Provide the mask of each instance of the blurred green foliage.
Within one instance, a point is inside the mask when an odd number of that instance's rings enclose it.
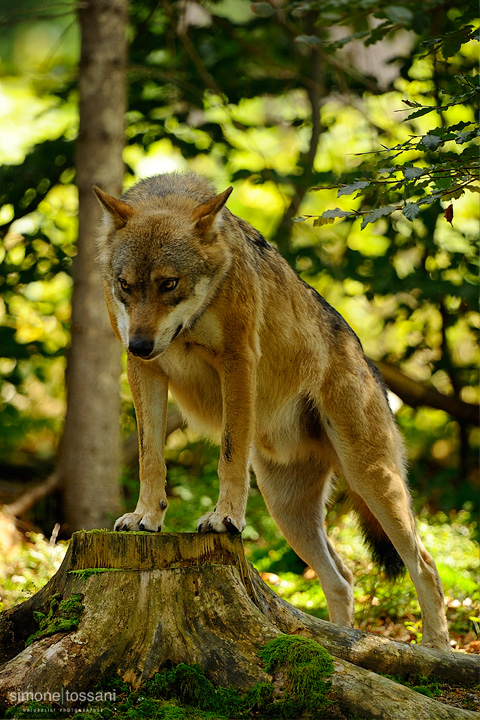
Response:
[[[66,543],[49,542],[41,533],[31,533],[22,540],[18,539],[11,543],[2,543],[2,549],[0,565],[0,611],[5,610],[27,599],[45,585],[58,569],[63,559],[66,549]],[[7,533],[2,525],[2,532],[5,540]]]
[[[243,0],[188,4],[131,0],[130,11],[129,110],[127,114],[126,185],[146,175],[188,166],[213,178],[219,189],[231,183],[236,187],[228,206],[274,240],[293,267],[344,315],[362,341],[369,357],[396,365],[419,382],[469,403],[478,403],[478,228],[479,214],[474,165],[478,147],[473,130],[478,111],[478,47],[474,4],[432,1],[420,5],[410,0],[398,5],[368,0],[291,2],[280,9],[269,3],[251,3]],[[73,151],[78,125],[76,94],[78,30],[68,3],[51,10],[51,15],[23,0],[1,20],[6,28],[0,40],[0,161],[0,461],[21,464],[54,457],[65,406],[64,377],[70,329],[71,269],[75,254],[77,194],[74,186]],[[419,505],[449,511],[477,502],[479,431],[441,411],[402,405],[396,414],[411,454],[410,480]],[[184,496],[185,514],[194,517],[216,495],[215,457],[193,442],[188,450],[169,451],[171,492]],[[209,478],[211,489],[201,498],[185,481],[186,471]],[[122,420],[126,435],[133,429],[133,410],[124,378]],[[262,508],[246,532],[268,538],[269,519]],[[445,197],[454,206],[453,227],[443,216]],[[323,224],[338,203],[344,220]],[[136,487],[125,488],[127,501],[136,494]],[[309,217],[317,221],[292,222]]]

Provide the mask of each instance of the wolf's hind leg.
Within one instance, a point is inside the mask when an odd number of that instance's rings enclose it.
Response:
[[[346,626],[353,626],[353,576],[337,554],[327,537],[324,525],[324,499],[328,491],[329,479],[331,470],[312,457],[305,461],[281,465],[265,459],[257,453],[253,462],[258,484],[270,512],[287,541],[295,551],[317,574],[326,597],[330,619],[334,623]]]
[[[403,464],[400,460],[400,442],[392,422],[386,429],[378,428],[367,437],[361,437],[360,424],[356,425],[356,439],[349,445],[344,439],[335,444],[347,482],[355,493],[359,495],[383,529],[407,568],[416,589],[422,613],[423,635],[422,644],[444,650],[449,648],[449,640],[441,581],[434,561],[423,545],[416,532],[410,497],[404,478]]]

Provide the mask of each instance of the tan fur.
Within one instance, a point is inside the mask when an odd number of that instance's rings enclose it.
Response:
[[[208,182],[193,173],[158,176],[139,183],[118,200],[94,188],[106,214],[98,246],[107,303],[114,330],[128,349],[128,374],[136,410],[140,441],[140,495],[137,509],[116,520],[115,529],[159,531],[166,509],[164,446],[167,397],[169,389],[193,427],[222,443],[219,466],[220,494],[215,510],[200,517],[198,531],[237,532],[244,530],[250,463],[270,511],[292,547],[316,571],[324,589],[332,621],[348,625],[353,623],[352,575],[335,552],[324,531],[324,506],[333,472],[344,474],[374,539],[390,538],[415,583],[423,613],[423,642],[430,646],[448,648],[448,637],[441,586],[436,567],[417,536],[406,485],[402,444],[380,381],[364,356],[360,343],[345,321],[314,291],[301,281],[275,250],[246,222],[234,216],[224,206],[232,188],[217,196]]]

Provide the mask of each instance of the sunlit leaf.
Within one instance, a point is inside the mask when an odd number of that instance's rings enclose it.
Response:
[[[411,180],[416,178],[422,175],[424,171],[424,169],[423,168],[413,167],[408,167],[403,169],[403,173],[406,180]]]
[[[364,229],[368,223],[372,223],[376,221],[382,217],[389,215],[398,208],[390,205],[378,208],[367,214],[363,219],[361,224],[361,228]]]
[[[322,213],[321,217],[326,218],[332,218],[349,217],[354,213],[347,211],[345,211],[339,208],[335,208],[335,209],[324,211],[326,212]]]
[[[429,133],[429,134],[423,136],[420,142],[423,146],[429,149],[436,149],[442,142],[442,138],[438,136]]]
[[[420,206],[415,203],[407,203],[403,209],[402,211],[404,216],[408,219],[410,220],[414,220],[420,212]]]
[[[350,195],[359,190],[363,189],[371,183],[368,181],[357,181],[351,184],[350,184],[343,187],[338,190],[337,197],[344,195]]]
[[[471,140],[479,135],[479,131],[478,129],[474,129],[474,130],[467,131],[459,133],[455,141],[458,144],[463,144]]]
[[[408,121],[425,115],[434,111],[438,109],[437,108],[433,106],[431,107],[424,107],[417,110],[416,110],[405,118],[404,117],[404,121]]]
[[[412,10],[406,7],[398,5],[392,5],[386,7],[383,11],[387,18],[393,22],[404,25],[409,25],[412,21],[414,16]]]
[[[328,217],[324,217],[320,216],[320,217],[315,218],[313,223],[314,227],[316,227],[334,223],[335,219],[335,218]]]

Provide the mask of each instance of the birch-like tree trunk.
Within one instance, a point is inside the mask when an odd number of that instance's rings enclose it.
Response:
[[[120,460],[119,418],[120,412],[119,381],[121,348],[112,331],[105,306],[100,274],[95,262],[96,251],[95,238],[102,211],[91,189],[94,183],[115,196],[121,192],[124,169],[122,154],[124,143],[124,118],[126,107],[126,38],[127,0],[88,0],[79,4],[79,15],[81,30],[81,54],[79,72],[80,126],[76,149],[76,180],[79,196],[78,254],[74,263],[74,288],[72,306],[72,339],[67,368],[67,412],[57,469],[63,491],[65,521],[69,533],[82,528],[108,527],[120,511],[120,492],[118,483]]]

